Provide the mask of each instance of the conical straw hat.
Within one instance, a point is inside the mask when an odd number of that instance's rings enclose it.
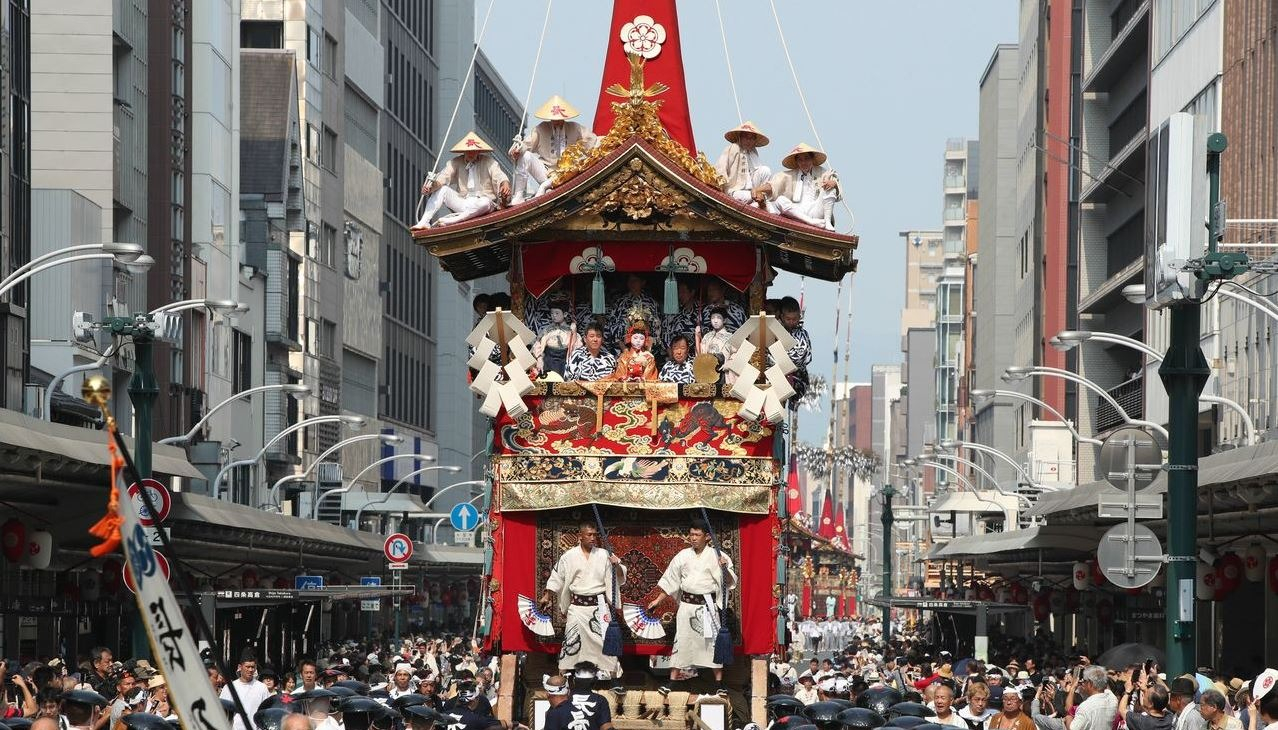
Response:
[[[756,147],[763,147],[768,145],[770,140],[765,134],[761,132],[753,122],[749,121],[745,121],[738,126],[727,131],[724,135],[725,139],[731,143],[735,144],[741,133],[752,133],[757,137]]]
[[[818,149],[805,143],[798,143],[782,160],[782,165],[789,169],[797,169],[796,157],[801,154],[810,153],[814,154],[814,165],[823,165],[827,158],[827,155]]]
[[[469,132],[451,148],[451,152],[455,153],[478,152],[490,152],[494,149],[489,145],[473,131]]]
[[[568,120],[579,116],[579,111],[559,95],[554,95],[541,106],[535,113],[536,117],[543,120]]]

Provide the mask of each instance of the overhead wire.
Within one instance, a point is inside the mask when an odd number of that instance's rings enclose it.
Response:
[[[718,19],[719,26],[729,78],[730,86],[739,123],[745,122],[742,112],[737,89],[735,82],[735,76],[730,56],[725,27],[721,10],[720,0],[715,0],[715,8]]]
[[[535,81],[551,15],[553,0],[547,0],[543,23],[526,93],[521,111],[521,134],[527,127],[528,110]]]

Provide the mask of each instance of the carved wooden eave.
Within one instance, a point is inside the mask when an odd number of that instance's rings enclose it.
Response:
[[[859,237],[839,234],[775,215],[736,200],[703,182],[641,137],[634,137],[545,195],[522,204],[453,225],[413,231],[414,240],[425,246],[457,280],[469,280],[508,271],[514,246],[549,241],[642,241],[646,242],[745,241],[762,245],[769,264],[781,270],[833,281],[856,269],[855,251]]]

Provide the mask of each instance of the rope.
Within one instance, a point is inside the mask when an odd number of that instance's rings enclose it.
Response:
[[[466,86],[473,78],[474,68],[483,38],[484,38],[495,0],[490,0],[481,27],[480,33],[474,44],[474,49],[465,74],[458,91],[457,99],[451,114],[450,119],[438,148],[441,154],[436,154],[432,168],[427,180],[432,181],[438,171],[439,165],[443,155],[443,148],[449,138],[463,99]],[[421,206],[426,196],[420,194],[416,209],[416,218],[421,216]]]
[[[533,64],[527,91],[524,99],[522,108],[523,122],[521,129],[526,129],[529,106],[543,48],[544,48],[544,41],[547,33],[553,0],[547,0],[546,9],[538,45]]]
[[[715,0],[715,6],[728,72],[730,85],[739,122],[740,123],[744,122],[737,90],[734,73],[729,50],[723,18],[721,11],[720,0]]]
[[[791,76],[810,127],[819,148],[825,150],[825,146],[818,131],[797,74],[781,24],[776,6],[775,0],[769,0],[772,14]],[[851,220],[849,230],[855,225],[855,216],[847,202],[841,201]]]

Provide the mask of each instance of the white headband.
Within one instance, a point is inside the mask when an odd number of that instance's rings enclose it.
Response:
[[[566,695],[569,693],[569,689],[566,683],[562,685],[557,686],[550,684],[551,675],[547,675],[543,675],[542,683],[543,689],[550,695]]]
[[[593,680],[597,679],[597,673],[584,669],[578,669],[574,671],[574,677],[578,679],[584,679]]]

